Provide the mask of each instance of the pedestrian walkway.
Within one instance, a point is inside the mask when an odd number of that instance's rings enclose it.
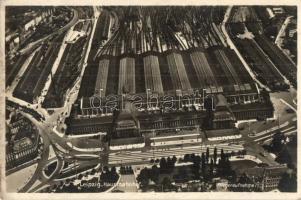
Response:
[[[120,181],[119,182],[117,186],[114,190],[128,192],[138,192],[138,190],[135,176],[133,175],[135,174],[129,174],[125,175],[121,175]]]

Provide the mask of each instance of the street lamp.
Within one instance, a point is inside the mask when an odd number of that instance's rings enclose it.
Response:
[[[204,100],[205,98],[205,93],[206,89],[203,89],[203,111],[205,108]]]
[[[100,88],[99,92],[100,102],[100,106],[99,104],[100,108],[100,111],[103,112],[102,110],[101,103],[101,98],[102,96],[101,95],[103,90],[104,89]],[[97,108],[97,112],[98,114],[98,110]]]
[[[149,105],[148,102],[149,104],[148,99],[148,94],[150,90],[151,89],[147,89],[146,91],[147,99],[147,110],[149,109]]]

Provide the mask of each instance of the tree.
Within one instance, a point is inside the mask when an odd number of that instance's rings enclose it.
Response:
[[[206,162],[208,165],[209,161],[209,156],[210,156],[209,152],[209,148],[207,146],[206,153]]]
[[[201,156],[201,163],[204,164],[202,163],[206,164],[206,157],[204,153],[202,153]]]
[[[177,160],[175,156],[172,158],[168,157],[167,162],[168,168],[170,173],[171,171],[172,173],[173,168],[174,169],[176,161]]]
[[[281,178],[278,185],[278,189],[282,192],[296,192],[297,190],[297,178],[295,173],[284,173]]]
[[[174,155],[173,154],[172,160],[174,164],[177,162],[177,157]]]
[[[109,170],[108,166],[105,166],[104,165],[103,170],[105,173],[109,172]]]
[[[91,175],[94,175],[96,172],[97,171],[93,168],[91,171]]]
[[[127,168],[124,166],[120,166],[120,173],[122,174],[126,174]]]
[[[195,158],[195,154],[193,152],[190,156],[192,163]]]
[[[195,155],[194,162],[195,162],[199,164],[200,164],[201,160],[201,158],[198,154],[196,157]]]
[[[148,186],[149,182],[149,175],[148,170],[149,169],[145,168],[141,170],[139,175],[137,177],[137,181],[140,185],[142,188]]]
[[[188,179],[188,172],[186,167],[185,166],[181,166],[179,169],[178,174],[179,175],[177,175],[180,180],[184,181]]]
[[[83,177],[83,175],[81,174],[79,174],[78,178],[80,181]]]
[[[213,157],[214,161],[214,165],[216,165],[217,159],[217,148],[215,146],[214,150],[214,154]]]
[[[225,155],[223,149],[221,149],[220,157],[222,161],[225,161]]]
[[[222,168],[223,170],[223,165],[221,159],[218,159],[217,170],[217,172],[219,176],[223,175]]]
[[[60,187],[64,185],[64,182],[62,181],[60,181],[59,185]],[[81,174],[80,173],[80,175],[81,175]]]
[[[173,162],[171,158],[169,156],[167,159],[167,171],[170,172],[172,171],[173,167]]]
[[[200,156],[194,156],[193,160],[192,158],[193,165],[191,166],[192,168],[192,172],[194,175],[196,179],[198,179],[200,175],[199,173],[200,167],[200,160],[201,160]]]
[[[128,168],[128,172],[130,173],[134,173],[133,172],[132,166],[129,166]]]
[[[281,151],[284,145],[283,141],[285,140],[285,137],[283,133],[279,132],[277,133],[273,136],[273,138],[271,144],[271,148],[272,152],[277,153]]]
[[[112,167],[110,172],[112,173],[110,174],[116,174],[116,167],[114,166]]]
[[[293,147],[297,147],[297,135],[293,135],[290,139],[289,145]]]
[[[191,160],[190,154],[185,154],[184,157],[184,162],[187,162]]]
[[[163,158],[165,157],[161,158],[159,165],[160,165],[160,170],[161,172],[165,172],[167,167],[167,163],[165,158]]]
[[[201,165],[202,175],[204,179],[207,179],[206,172],[206,157],[204,153],[202,153]]]
[[[162,189],[164,192],[164,189],[170,189],[172,186],[170,178],[166,177],[165,176],[161,183],[162,185]]]
[[[285,146],[276,158],[275,161],[281,163],[285,163],[289,165],[287,166],[291,166],[292,164],[292,159],[290,153],[288,151],[287,147]]]
[[[209,170],[209,177],[212,178],[213,178],[214,162],[212,158],[210,161]]]
[[[232,174],[232,168],[231,163],[228,157],[227,157],[224,163],[224,170],[223,170],[225,175],[227,176],[231,176]]]
[[[158,165],[153,165],[151,171],[150,175],[149,173],[150,177],[150,178],[153,182],[158,183],[160,173],[160,169],[156,166]]]

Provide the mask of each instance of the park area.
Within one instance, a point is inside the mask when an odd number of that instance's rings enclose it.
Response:
[[[249,160],[245,160],[242,152],[234,154],[235,153],[226,153],[221,149],[219,152],[215,147],[213,155],[209,154],[209,149],[204,153],[201,154],[201,156],[193,154],[187,154],[183,157],[178,158],[174,156],[166,158],[161,158],[161,160],[152,160],[150,165],[147,167],[136,167],[134,171],[139,185],[139,189],[143,192],[149,192],[153,191],[158,192],[165,192],[178,191],[187,192],[206,191],[213,188],[216,180],[222,178],[231,181],[235,181],[235,170],[243,170],[254,167],[259,165],[255,161]]]

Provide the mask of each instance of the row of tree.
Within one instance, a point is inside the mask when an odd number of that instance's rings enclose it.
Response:
[[[171,157],[173,158],[168,157],[166,160],[163,156],[163,159],[162,157],[159,164],[160,168],[160,173],[171,173],[175,167],[175,164],[177,160],[176,156]]]
[[[133,171],[132,166],[121,166],[120,169],[120,173],[123,174],[133,174]]]
[[[220,152],[220,158],[218,155],[217,148],[214,148],[213,156],[210,156],[209,148],[207,148],[206,152],[201,154],[201,156],[193,154],[185,154],[183,161],[186,162],[192,162],[189,168],[189,172],[185,170],[185,173],[180,174],[180,173],[174,175],[173,177],[181,181],[190,179],[208,181],[217,176],[220,177],[231,177],[235,174],[231,167],[231,163],[229,160],[231,154],[225,154],[222,148]],[[177,162],[177,158],[174,155],[172,158],[168,157],[167,159],[161,157],[159,164],[159,168],[157,165],[153,165],[152,168],[146,168],[142,169],[139,175],[138,174],[137,180],[141,187],[142,188],[146,187],[149,183],[149,181],[153,181],[155,184],[159,184],[159,178],[160,174],[171,174],[175,172],[175,163]],[[180,172],[180,169],[176,171]],[[192,177],[189,176],[192,175]]]
[[[214,150],[213,157],[210,157],[209,151],[208,147],[206,153],[202,153],[201,156],[191,154],[190,158],[193,163],[192,168],[192,172],[194,175],[196,179],[202,178],[203,180],[207,181],[211,179],[215,176],[224,177],[232,176],[234,172],[233,171],[231,167],[231,164],[229,160],[231,154],[228,154],[224,153],[223,149],[221,149],[220,156],[218,160],[217,150],[215,147]]]
[[[151,169],[147,168],[146,167],[141,170],[139,175],[137,176],[137,180],[140,185],[141,188],[144,188],[149,185],[149,181],[153,181],[154,183],[158,183],[159,180],[160,170],[157,166],[158,165],[153,165]]]

